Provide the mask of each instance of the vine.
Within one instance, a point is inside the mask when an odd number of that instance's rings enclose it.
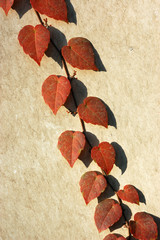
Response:
[[[123,206],[123,201],[127,201],[134,204],[139,204],[139,194],[135,187],[131,185],[126,185],[123,190],[116,190],[109,180],[109,175],[115,163],[116,152],[113,146],[107,142],[102,142],[97,146],[93,146],[89,140],[86,133],[85,123],[90,123],[96,125],[100,125],[106,128],[108,127],[108,114],[104,104],[98,97],[86,97],[82,103],[78,105],[75,92],[73,91],[72,82],[76,73],[72,77],[67,66],[67,62],[73,67],[80,69],[99,71],[95,63],[95,56],[91,42],[85,38],[80,37],[70,39],[67,45],[59,49],[50,36],[49,27],[46,20],[42,20],[41,14],[44,14],[49,17],[68,23],[67,12],[67,8],[65,0],[48,1],[38,0],[29,0],[32,6],[38,19],[40,24],[35,26],[27,25],[20,30],[18,37],[19,43],[23,48],[24,52],[36,61],[39,66],[45,52],[48,48],[48,44],[51,43],[60,56],[65,70],[66,76],[50,75],[44,82],[42,86],[42,94],[45,102],[51,109],[55,115],[61,106],[64,105],[69,95],[71,94],[77,111],[71,114],[78,114],[82,129],[82,132],[68,130],[62,133],[58,140],[58,147],[61,153],[71,166],[73,167],[81,152],[85,147],[86,143],[88,144],[91,157],[101,169],[101,173],[96,171],[89,171],[82,175],[79,183],[82,194],[86,204],[87,204],[92,200],[100,196],[100,194],[106,190],[107,184],[112,190],[116,194],[117,200],[107,198],[99,203],[96,208],[94,217],[96,226],[99,232],[102,232],[112,226],[122,218],[124,219],[124,224],[128,230],[128,240],[132,236],[137,239],[148,240],[152,240],[157,239],[158,233],[157,225],[151,215],[145,212],[139,212],[135,214],[134,221],[127,219]],[[0,0],[0,7],[2,7],[7,15],[15,0]],[[109,234],[102,240],[122,240],[127,239],[122,236],[117,234]]]

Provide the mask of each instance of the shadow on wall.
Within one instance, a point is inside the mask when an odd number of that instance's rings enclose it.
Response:
[[[23,15],[32,8],[32,7],[29,0],[14,0],[14,5],[13,3],[12,9],[14,9],[18,14],[20,19],[21,18],[22,18]]]

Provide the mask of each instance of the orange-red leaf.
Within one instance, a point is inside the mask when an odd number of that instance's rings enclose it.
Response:
[[[61,76],[60,77],[55,75],[50,75],[44,82],[42,86],[42,93],[44,100],[46,103],[52,110],[55,115],[60,107],[65,103],[67,98],[69,94],[71,89],[71,85],[69,80],[65,77]]]
[[[6,16],[8,13],[8,12],[11,8],[14,2],[14,0],[0,0],[0,7],[2,7],[5,12]]]
[[[101,125],[107,128],[108,126],[108,115],[105,106],[99,98],[95,97],[88,97],[84,99],[83,103],[79,105],[77,110],[78,110],[79,117],[85,121],[87,123],[91,123],[97,125]]]
[[[67,8],[65,0],[30,0],[32,7],[37,11],[42,14],[44,14],[48,16],[49,17],[53,18],[57,20],[61,20],[64,21],[68,23],[67,12]]]
[[[49,42],[50,42],[50,33],[48,29],[41,25],[37,25],[34,27],[30,25],[26,25],[28,26],[23,27],[19,33],[18,38],[20,44],[23,48],[24,52],[30,56],[32,58],[40,65],[40,62],[43,56],[45,51],[47,50]]]
[[[104,176],[100,173],[98,173],[94,171],[89,171],[82,175],[82,176],[79,183],[80,185],[80,189],[83,195],[84,199],[87,205],[92,199],[93,199],[98,197],[105,189],[107,186],[107,182]]]
[[[127,239],[122,236],[118,234],[110,234],[106,236],[103,240],[125,240]]]
[[[129,185],[125,185],[124,188],[124,190],[119,190],[117,193],[120,199],[125,200],[123,201],[127,201],[131,203],[139,204],[139,196],[137,190],[133,187],[135,186]]]
[[[60,136],[58,140],[58,147],[61,152],[61,153],[66,159],[72,168],[75,162],[78,158],[81,152],[84,148],[85,144],[85,138],[84,134],[78,131],[74,132],[75,131],[64,131]]]
[[[107,229],[108,228],[118,221],[122,215],[122,209],[121,207],[115,200],[111,199],[106,199],[98,204],[96,208],[94,217],[95,221],[95,223],[99,232],[100,232]]]
[[[148,213],[144,212],[139,212],[135,214],[134,219],[136,221],[130,221],[129,225],[131,234],[137,239],[142,240],[156,240],[157,238],[158,233],[157,226],[152,217]]]
[[[81,69],[92,70],[98,71],[98,69],[95,64],[95,58],[93,50],[93,47],[90,41],[84,38],[80,37],[76,37],[69,40],[68,45],[63,47],[62,50],[62,54],[65,60],[74,67]]]
[[[115,162],[115,158],[116,154],[113,146],[107,142],[102,142],[97,146],[93,147],[91,151],[91,155],[92,159],[96,162],[101,169],[105,171],[106,174],[109,174],[111,170],[112,169]]]

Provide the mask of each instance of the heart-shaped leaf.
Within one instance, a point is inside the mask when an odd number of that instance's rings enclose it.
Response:
[[[122,209],[121,207],[115,200],[111,199],[105,199],[105,200],[99,203],[96,208],[94,217],[95,221],[95,223],[99,232],[100,232],[107,229],[108,228],[118,221],[122,215]]]
[[[64,21],[68,23],[67,12],[67,8],[65,0],[30,0],[32,7],[37,11],[42,14],[44,14],[48,16],[49,17],[53,18],[57,20],[61,20]]]
[[[131,234],[137,239],[142,240],[156,240],[157,238],[158,233],[157,226],[152,217],[148,213],[144,212],[139,212],[135,214],[134,219],[136,221],[130,221],[129,225]]]
[[[98,165],[106,174],[109,174],[111,170],[112,169],[115,162],[115,158],[116,154],[113,146],[107,142],[103,142],[98,145],[100,146],[96,146],[92,148],[91,152],[91,156],[92,158]]]
[[[44,82],[42,86],[42,93],[44,100],[48,106],[52,109],[53,112],[56,116],[56,114],[58,110],[66,101],[71,89],[71,85],[69,80],[65,77],[61,76],[60,77],[55,75],[50,75]]]
[[[131,203],[139,204],[139,196],[137,190],[133,187],[135,186],[130,185],[126,185],[125,187],[124,185],[124,190],[119,190],[117,193],[119,198],[125,201],[127,201]]]
[[[98,197],[105,189],[107,186],[107,182],[104,176],[100,173],[98,173],[94,171],[89,171],[82,175],[81,179],[79,183],[80,185],[80,189],[83,195],[84,199],[87,205],[92,199],[93,199]]]
[[[90,41],[84,38],[80,37],[76,37],[69,40],[68,45],[63,47],[62,50],[62,54],[65,60],[74,67],[81,69],[92,70],[98,71],[98,69],[95,64],[95,58],[93,50],[93,47]]]
[[[78,131],[74,132],[75,131],[64,131],[60,136],[58,140],[58,147],[61,152],[61,153],[66,159],[72,168],[75,162],[78,158],[81,152],[84,148],[85,144],[85,138],[84,134]]]
[[[43,56],[45,51],[47,50],[49,42],[50,42],[50,33],[48,29],[41,25],[37,25],[34,27],[30,25],[26,25],[28,26],[23,27],[19,33],[18,38],[20,44],[23,48],[24,52],[30,56],[32,58],[40,65],[40,62]]]
[[[14,0],[0,0],[0,7],[2,7],[5,12],[6,16],[8,13],[8,12],[11,8],[14,2]]]
[[[87,123],[91,123],[97,125],[101,125],[107,128],[108,126],[108,115],[105,106],[99,98],[95,97],[88,97],[84,99],[83,103],[82,103],[79,105],[77,110],[80,118],[84,120]]]
[[[118,234],[110,234],[106,236],[103,240],[125,240],[127,239],[122,236]]]

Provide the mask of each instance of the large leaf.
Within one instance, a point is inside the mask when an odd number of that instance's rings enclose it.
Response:
[[[102,142],[97,146],[93,147],[91,151],[91,155],[92,159],[96,162],[101,169],[105,171],[106,174],[109,174],[111,170],[112,169],[115,162],[115,158],[116,154],[114,148],[110,143],[106,142]]]
[[[158,233],[157,226],[153,219],[148,213],[144,212],[139,212],[135,214],[134,219],[136,221],[130,221],[129,225],[131,234],[137,239],[142,240],[156,240],[157,238]]]
[[[23,48],[24,52],[30,56],[32,58],[40,65],[40,62],[43,56],[45,51],[47,50],[49,42],[50,42],[50,33],[48,29],[41,25],[37,25],[34,27],[30,25],[26,25],[28,26],[23,27],[19,33],[18,38],[20,44]]]
[[[55,75],[50,75],[44,82],[42,86],[42,93],[44,100],[46,103],[52,110],[55,115],[60,107],[65,103],[67,98],[69,94],[71,89],[71,85],[69,80],[65,77],[61,76],[60,77]]]
[[[92,70],[98,71],[98,69],[95,64],[95,58],[93,50],[93,47],[89,40],[86,39],[81,37],[77,37],[69,40],[68,45],[63,47],[62,50],[62,54],[65,60],[74,67],[81,69]]]
[[[103,240],[125,240],[127,239],[122,236],[118,234],[110,234],[106,236]]]
[[[78,131],[74,132],[75,131],[64,131],[60,136],[58,140],[58,147],[61,152],[61,153],[66,159],[70,165],[72,168],[75,162],[78,158],[85,145],[85,138],[84,134]]]
[[[0,7],[2,7],[5,12],[6,16],[8,13],[8,12],[11,8],[14,2],[14,0],[0,0]]]
[[[119,198],[123,200],[127,201],[131,203],[139,204],[139,196],[137,190],[133,187],[135,186],[129,185],[125,185],[124,188],[124,190],[119,190],[117,193]]]
[[[108,126],[108,115],[105,106],[99,98],[95,97],[88,97],[84,99],[83,103],[79,105],[77,110],[80,117],[82,119],[87,123],[91,123],[97,125],[101,125],[107,128]]]
[[[83,195],[84,199],[87,205],[92,199],[93,199],[98,197],[105,189],[107,186],[107,182],[104,176],[100,173],[98,173],[94,171],[89,171],[82,175],[81,179],[79,183],[80,185],[80,189]]]
[[[111,199],[106,199],[98,204],[96,208],[94,217],[95,221],[95,223],[99,232],[100,232],[107,229],[108,228],[118,221],[121,218],[122,214],[122,209],[121,207],[115,200]]]
[[[68,23],[67,12],[67,8],[65,0],[30,0],[32,7],[37,11],[42,14],[44,14],[48,16],[49,17],[53,18],[57,20],[61,20],[64,21]]]

